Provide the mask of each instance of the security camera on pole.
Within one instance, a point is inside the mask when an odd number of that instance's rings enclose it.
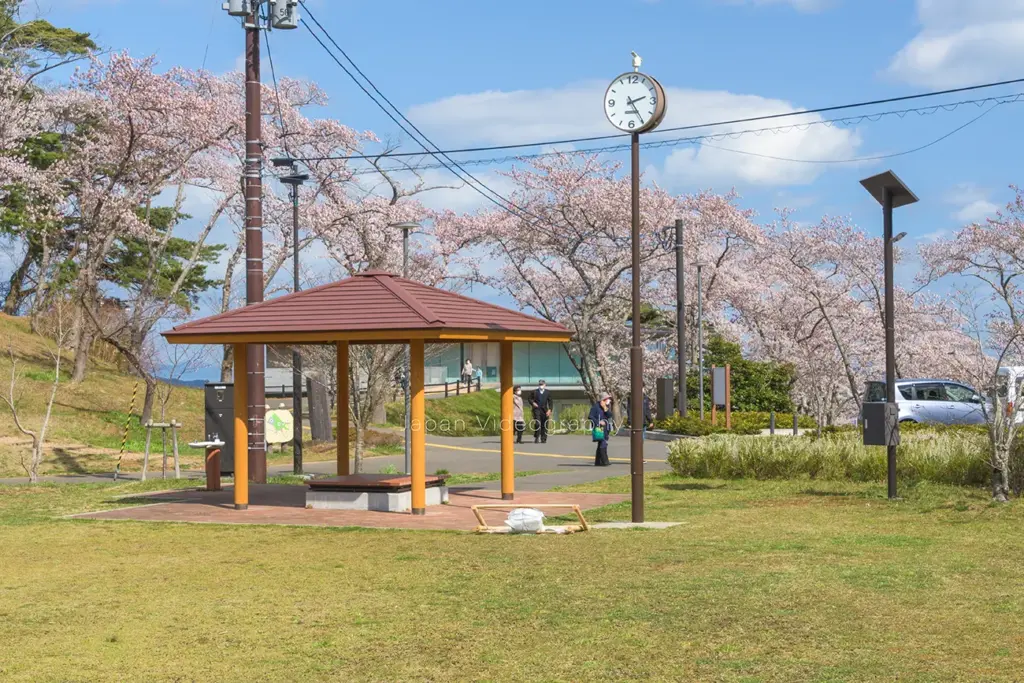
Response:
[[[262,134],[259,30],[264,29],[295,29],[298,25],[298,0],[229,0],[221,5],[230,16],[241,17],[246,36],[245,51],[245,107],[245,164],[243,182],[245,201],[246,285],[246,305],[262,302],[264,286],[263,262],[262,169]],[[249,479],[257,483],[265,483],[267,474],[264,420],[265,416],[265,350],[263,345],[249,344],[247,348],[247,406]],[[266,21],[265,26],[260,24],[261,14],[266,4],[266,11],[261,15]]]
[[[642,59],[633,51],[633,71],[620,74],[609,85],[604,98],[604,110],[608,119],[617,129],[631,134],[632,215],[631,234],[632,256],[632,319],[630,427],[630,445],[632,522],[644,522],[643,437],[644,420],[643,403],[643,356],[641,331],[640,278],[640,193],[639,135],[657,127],[663,119],[666,111],[666,101],[663,88],[655,79],[639,71]]]

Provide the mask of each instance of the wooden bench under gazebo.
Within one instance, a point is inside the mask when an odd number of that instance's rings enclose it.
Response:
[[[411,470],[408,489],[412,514],[425,514],[427,498],[424,373],[426,343],[500,342],[501,442],[500,468],[502,500],[514,499],[513,412],[513,343],[518,342],[567,343],[572,333],[562,325],[379,271],[371,270],[343,280],[244,307],[174,327],[162,335],[172,344],[232,344],[234,367],[235,452],[234,507],[240,510],[248,508],[249,434],[247,422],[247,344],[335,344],[337,351],[337,477],[312,484],[307,500],[317,488],[333,482],[335,490],[350,492],[361,484],[367,489],[371,485],[350,472],[349,441],[349,382],[349,345],[354,344],[410,344],[411,440]]]

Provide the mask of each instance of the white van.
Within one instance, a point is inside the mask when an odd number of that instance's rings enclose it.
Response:
[[[997,375],[998,384],[997,389],[1000,402],[1004,402],[1008,413],[1016,411],[1015,422],[1020,423],[1024,422],[1024,406],[1017,406],[1018,401],[1024,400],[1022,393],[1022,385],[1024,385],[1024,366],[1008,366],[999,368]]]

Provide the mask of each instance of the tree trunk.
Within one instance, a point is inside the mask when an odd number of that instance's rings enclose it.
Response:
[[[355,431],[354,454],[354,459],[353,474],[359,474],[363,473],[363,459],[362,455],[364,438],[364,428],[357,424]]]
[[[152,419],[153,407],[157,392],[157,383],[155,378],[147,374],[142,378],[145,382],[145,392],[144,403],[140,419],[140,423],[144,425]]]
[[[89,354],[90,350],[95,338],[94,332],[89,324],[83,319],[79,327],[75,345],[74,355],[75,359],[73,373],[71,379],[72,383],[80,383],[86,377]]]
[[[1009,465],[1011,445],[998,443],[994,445],[993,456],[992,481],[992,496],[994,501],[999,502],[1007,502],[1009,499],[1010,491],[1008,466]]]
[[[25,295],[24,290],[24,283],[33,262],[32,249],[30,245],[21,263],[17,269],[13,272],[9,281],[9,290],[3,305],[3,312],[8,315],[13,316],[17,315],[23,301]]]
[[[223,346],[221,366],[220,381],[223,383],[228,383],[232,381],[233,377],[233,351],[232,346],[227,344]]]

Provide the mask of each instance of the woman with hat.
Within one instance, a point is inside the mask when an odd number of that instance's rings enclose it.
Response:
[[[595,459],[595,466],[610,466],[607,450],[609,435],[613,426],[611,409],[612,399],[611,395],[606,392],[601,394],[599,401],[593,405],[588,418],[593,431],[593,439],[597,444]]]

